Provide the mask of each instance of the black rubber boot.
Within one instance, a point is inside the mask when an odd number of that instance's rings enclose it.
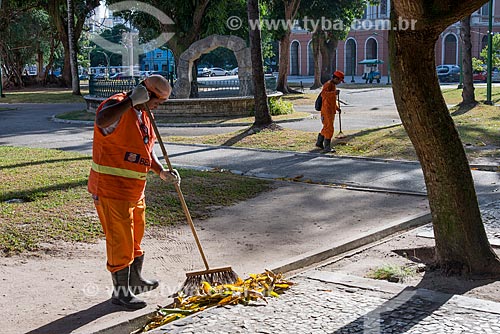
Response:
[[[335,153],[336,152],[334,148],[331,147],[331,139],[325,139],[323,144],[324,146],[324,150],[322,150],[326,153],[330,153],[329,152]]]
[[[129,283],[130,271],[130,266],[112,274],[112,278],[114,287],[112,297],[112,303],[114,304],[123,306],[128,309],[140,309],[146,307],[147,305],[145,302],[139,299],[134,295],[130,289]]]
[[[134,294],[138,294],[156,289],[159,285],[158,280],[150,279],[152,280],[145,279],[141,276],[144,259],[144,254],[135,258],[131,266],[130,275],[130,280],[129,282],[131,290]]]
[[[323,140],[324,142],[324,136],[320,133],[318,133],[318,139],[317,137],[316,147],[323,149],[324,149]]]

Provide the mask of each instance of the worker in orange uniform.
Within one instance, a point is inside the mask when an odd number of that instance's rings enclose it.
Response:
[[[334,132],[334,119],[337,111],[341,112],[340,105],[337,104],[337,91],[336,86],[340,83],[344,82],[344,73],[340,71],[335,71],[332,76],[332,79],[325,83],[323,86],[321,94],[322,99],[321,112],[321,119],[323,126],[321,131],[318,135],[316,146],[324,150],[324,152],[336,152],[331,146],[331,142]]]
[[[171,88],[167,80],[159,75],[151,75],[129,93],[117,93],[101,103],[96,112],[93,143],[92,164],[87,188],[94,198],[94,203],[106,238],[107,268],[112,274],[113,286],[112,303],[124,306],[130,309],[141,309],[147,304],[134,295],[157,288],[160,283],[156,280],[146,280],[141,275],[145,252],[140,248],[145,229],[145,191],[147,173],[150,169],[157,174],[165,181],[171,183],[180,183],[180,176],[176,170],[169,171],[164,169],[153,150],[156,137],[150,120],[145,110],[145,103],[152,110],[167,100],[171,92]]]

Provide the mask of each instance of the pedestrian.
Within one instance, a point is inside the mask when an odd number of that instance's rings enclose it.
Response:
[[[316,146],[322,149],[326,152],[335,152],[335,149],[331,147],[331,142],[334,132],[334,120],[336,112],[341,111],[340,107],[337,103],[337,90],[336,86],[340,83],[344,82],[344,73],[340,71],[335,71],[332,76],[332,79],[325,83],[323,86],[321,94],[322,99],[321,110],[321,119],[323,126],[321,131],[318,135]]]
[[[156,137],[150,120],[145,110],[145,104],[152,110],[167,100],[171,92],[171,88],[167,80],[159,75],[151,75],[129,92],[115,94],[101,103],[96,112],[93,143],[92,165],[88,182],[88,189],[92,196],[106,239],[107,269],[111,272],[114,289],[111,297],[112,303],[124,306],[130,309],[144,308],[147,304],[134,295],[157,288],[159,281],[144,279],[141,275],[145,252],[140,248],[145,229],[145,195],[146,175],[150,169],[163,180],[170,183],[180,182],[180,176],[176,170],[170,171],[164,169],[153,150]]]

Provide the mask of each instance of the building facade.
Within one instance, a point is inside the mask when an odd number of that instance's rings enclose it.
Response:
[[[365,59],[378,59],[384,61],[384,64],[379,64],[378,69],[384,77],[389,73],[388,62],[389,58],[388,47],[388,27],[390,16],[390,0],[383,0],[378,6],[367,6],[363,18],[355,24],[355,28],[350,31],[345,41],[339,41],[336,53],[334,68],[342,71],[348,76],[360,76],[369,70],[358,63]],[[308,31],[299,28],[293,29],[290,41],[290,70],[289,75],[308,76],[314,75],[314,62],[311,44],[312,34]],[[460,65],[460,22],[457,22],[446,29],[440,36],[436,44],[436,65],[447,64]],[[482,49],[487,45],[488,35],[488,22],[489,2],[471,15],[472,56],[478,58]],[[500,0],[493,0],[493,33],[500,33]],[[411,24],[411,21],[404,24]]]

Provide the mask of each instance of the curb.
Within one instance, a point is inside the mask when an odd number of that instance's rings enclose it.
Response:
[[[239,123],[229,123],[217,124],[195,123],[158,123],[157,125],[160,127],[183,128],[189,128],[191,127],[196,128],[200,128],[207,127],[205,128],[226,127],[237,127],[250,126],[254,123],[250,122],[241,122]],[[52,115],[51,120],[56,123],[73,124],[77,124],[88,125],[92,126],[94,123],[93,121],[73,120],[62,119],[57,117],[57,115]],[[309,119],[313,119],[314,115],[310,114],[308,116],[300,118],[294,119],[283,120],[273,121],[277,124],[298,122]]]
[[[308,253],[296,257],[275,266],[271,271],[284,273],[315,265],[330,258],[366,245],[387,237],[395,233],[407,230],[412,228],[421,226],[431,222],[431,213],[425,213],[398,220],[391,226],[359,238],[354,238],[341,245],[331,248],[317,249]]]

